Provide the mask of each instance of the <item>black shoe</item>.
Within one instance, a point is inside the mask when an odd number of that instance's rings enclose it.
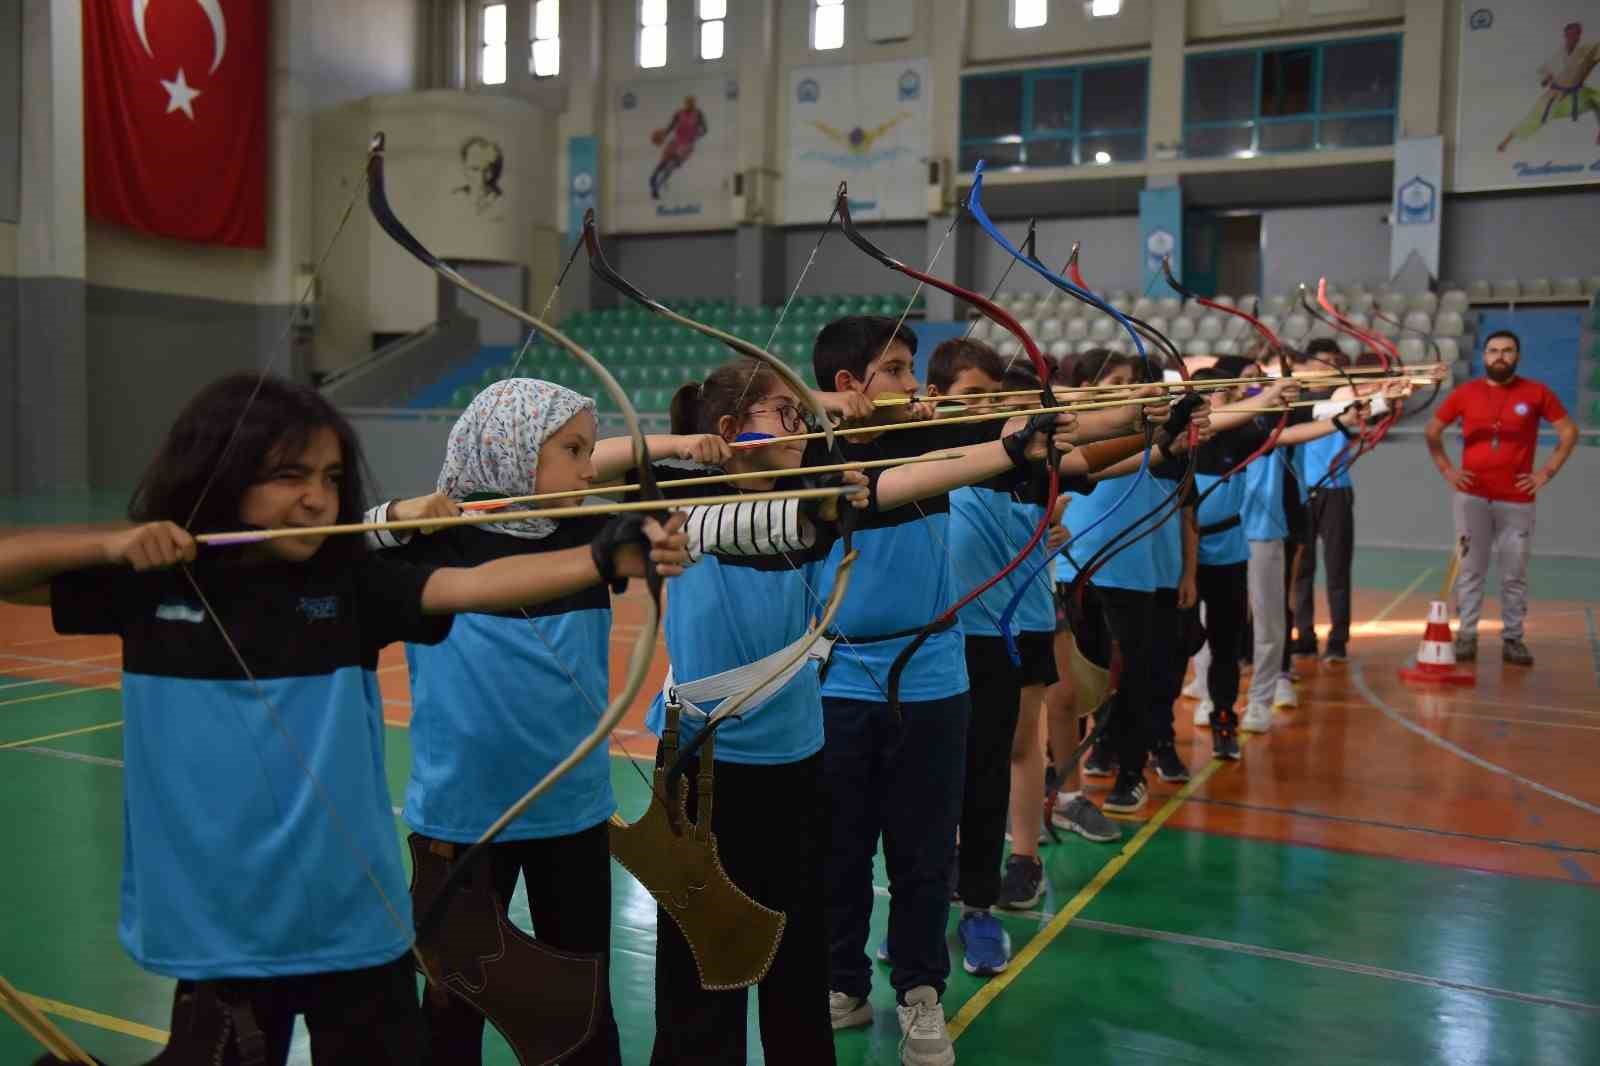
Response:
[[[1530,667],[1534,665],[1534,658],[1524,642],[1515,638],[1502,639],[1502,658],[1505,663],[1514,665]]]
[[[1323,661],[1329,663],[1345,663],[1348,659],[1346,645],[1329,642],[1322,656]]]
[[[1083,776],[1099,778],[1111,777],[1117,763],[1108,743],[1103,738],[1096,742],[1082,765]]]
[[[1190,776],[1188,769],[1177,753],[1173,742],[1166,742],[1156,747],[1151,754],[1158,775],[1162,780],[1170,782],[1184,782],[1189,780]]]
[[[1240,749],[1237,736],[1236,727],[1230,724],[1226,726],[1214,723],[1212,727],[1213,753],[1214,758],[1232,761],[1238,761],[1241,757]]]
[[[1043,897],[1042,876],[1042,864],[1039,859],[1020,855],[1012,855],[1007,858],[1002,877],[997,903],[999,907],[1012,910],[1026,910],[1036,906]]]
[[[1137,812],[1143,808],[1147,798],[1148,790],[1141,773],[1121,772],[1118,777],[1116,784],[1104,802],[1103,809],[1109,812],[1126,814]]]
[[[1290,653],[1294,656],[1301,656],[1316,657],[1318,653],[1318,647],[1315,637],[1308,639],[1297,639],[1290,644]]]

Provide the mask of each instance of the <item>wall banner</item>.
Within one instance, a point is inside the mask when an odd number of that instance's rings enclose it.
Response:
[[[1182,249],[1183,215],[1181,186],[1175,183],[1169,186],[1142,189],[1139,196],[1142,258],[1143,293],[1168,293],[1162,270],[1163,261],[1170,257],[1173,273],[1179,280],[1183,280],[1183,256]]]
[[[732,227],[731,179],[736,166],[737,82],[722,78],[641,81],[617,87],[611,105],[613,139],[610,188],[611,209],[602,221],[606,231],[652,231],[705,229]]]
[[[852,216],[864,220],[918,220],[926,218],[926,162],[930,151],[929,66],[925,58],[849,66],[803,67],[792,70],[788,80],[788,120],[783,219],[787,223],[824,223],[832,211],[834,191],[841,180],[849,184]]]
[[[593,136],[569,136],[567,145],[568,205],[567,248],[571,248],[581,239],[584,214],[595,205],[598,186],[598,140]]]
[[[1438,279],[1443,205],[1442,201],[1443,139],[1436,137],[1402,139],[1395,144],[1391,209],[1391,247],[1389,261],[1390,278],[1397,276],[1412,253],[1418,255],[1431,277]]]
[[[1600,182],[1600,88],[1588,84],[1600,58],[1600,12],[1590,0],[1506,0],[1491,4],[1469,0],[1460,6],[1457,118],[1452,192]]]

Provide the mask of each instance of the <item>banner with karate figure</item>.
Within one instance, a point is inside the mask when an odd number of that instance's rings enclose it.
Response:
[[[1503,0],[1488,6],[1471,0],[1460,6],[1457,118],[1452,192],[1600,182],[1600,83],[1594,72],[1600,61],[1600,7],[1590,0]]]

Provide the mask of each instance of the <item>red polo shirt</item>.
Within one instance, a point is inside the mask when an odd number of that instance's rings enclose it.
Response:
[[[1460,417],[1465,441],[1461,467],[1475,477],[1467,492],[1487,499],[1526,503],[1534,498],[1516,487],[1516,476],[1532,472],[1541,418],[1552,423],[1567,417],[1567,412],[1553,391],[1539,382],[1519,377],[1501,387],[1484,378],[1472,380],[1451,391],[1436,415],[1446,426]]]

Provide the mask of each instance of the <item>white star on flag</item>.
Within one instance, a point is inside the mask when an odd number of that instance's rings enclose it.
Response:
[[[166,111],[168,114],[181,109],[192,121],[195,117],[191,102],[202,92],[190,87],[187,82],[184,70],[180,67],[174,81],[161,80],[161,84],[168,94],[169,99]]]

